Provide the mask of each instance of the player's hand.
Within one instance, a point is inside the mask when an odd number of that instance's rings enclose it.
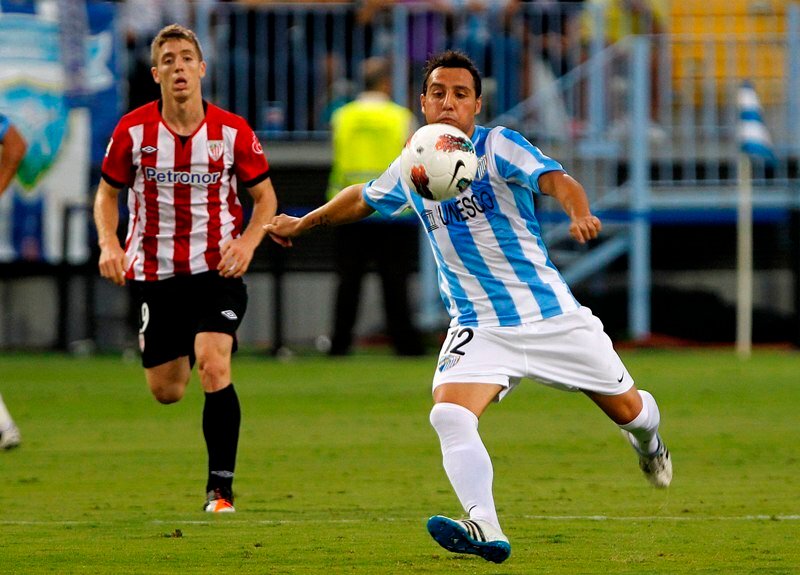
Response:
[[[298,236],[301,232],[299,226],[300,222],[300,218],[295,217],[284,214],[279,214],[273,218],[271,222],[262,227],[269,235],[271,239],[283,247],[290,247],[293,245],[291,239]]]
[[[101,277],[105,278],[117,285],[121,286],[125,284],[125,252],[118,243],[114,245],[102,247],[99,259],[98,266]]]
[[[227,278],[238,278],[243,276],[247,271],[252,260],[255,248],[248,245],[243,237],[238,237],[221,246],[220,252],[221,258],[217,268],[219,272],[220,276]]]
[[[581,244],[583,244],[590,240],[597,238],[602,228],[602,223],[598,217],[590,215],[573,220],[570,225],[569,231],[572,237]]]

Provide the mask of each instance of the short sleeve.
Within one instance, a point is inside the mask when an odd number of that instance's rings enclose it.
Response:
[[[120,124],[116,127],[108,144],[102,166],[102,173],[104,178],[112,185],[119,188],[129,185],[132,172],[132,139],[127,129]]]
[[[363,192],[364,199],[371,207],[383,215],[389,217],[395,217],[402,213],[409,205],[409,199],[405,188],[401,180],[400,171],[400,161],[398,157],[383,174],[365,185]]]
[[[493,130],[491,142],[493,160],[500,175],[509,181],[520,185],[537,194],[541,194],[538,182],[539,177],[545,173],[552,171],[565,171],[560,163],[544,154],[520,134],[513,130],[502,128],[497,132]]]
[[[234,146],[234,169],[238,179],[246,187],[251,187],[267,178],[269,171],[269,165],[261,144],[257,136],[249,126],[244,121],[238,130]]]

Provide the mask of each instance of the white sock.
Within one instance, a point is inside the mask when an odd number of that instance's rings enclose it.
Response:
[[[2,399],[2,397],[0,394],[0,432],[4,431],[13,425],[13,421]]]
[[[478,432],[478,418],[470,411],[462,406],[450,403],[438,403],[431,409],[430,420],[440,439],[444,468],[459,500],[471,519],[479,519],[487,521],[499,529],[500,528],[492,493],[493,471],[491,460]]]
[[[619,427],[631,433],[637,441],[640,451],[650,454],[655,453],[659,446],[658,445],[657,433],[660,421],[660,413],[656,402],[652,395],[648,391],[639,390],[638,392],[643,401],[642,409],[638,415],[633,420]]]

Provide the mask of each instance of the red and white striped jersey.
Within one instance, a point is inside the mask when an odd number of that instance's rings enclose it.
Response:
[[[112,135],[102,167],[103,178],[115,188],[128,187],[129,224],[125,248],[128,266],[125,278],[148,281],[161,280],[177,275],[195,274],[215,269],[220,260],[220,246],[241,235],[243,224],[242,208],[237,195],[237,183],[250,188],[268,177],[269,166],[257,136],[244,119],[204,101],[206,118],[192,136],[182,137],[174,133],[162,120],[159,101],[153,101],[123,116]]]

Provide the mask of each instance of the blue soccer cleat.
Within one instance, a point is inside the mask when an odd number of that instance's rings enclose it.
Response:
[[[498,528],[483,520],[453,520],[446,517],[437,515],[428,519],[427,528],[434,540],[444,548],[451,552],[477,555],[488,561],[496,563],[502,563],[510,556],[511,548],[507,538]]]

